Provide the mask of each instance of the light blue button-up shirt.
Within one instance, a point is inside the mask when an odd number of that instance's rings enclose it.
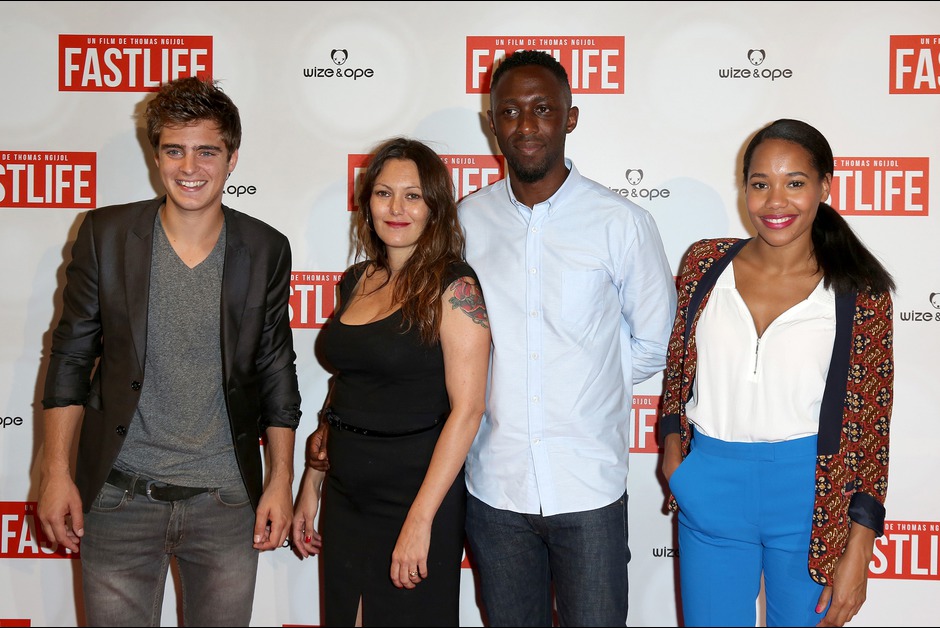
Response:
[[[676,310],[676,286],[656,224],[649,212],[596,182],[581,176],[569,158],[565,160],[570,174],[554,196],[530,209],[515,199],[506,178],[467,197],[459,204],[460,219],[467,238],[467,259],[480,278],[493,339],[486,413],[467,459],[467,482],[470,493],[494,508],[548,515],[596,509],[615,502],[626,490],[633,386],[665,368],[667,344]]]

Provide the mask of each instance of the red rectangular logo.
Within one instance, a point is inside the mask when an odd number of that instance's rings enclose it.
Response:
[[[870,576],[874,578],[916,580],[940,580],[940,522],[910,521],[886,521],[884,526],[885,534],[875,540],[873,559],[869,565]]]
[[[141,92],[156,91],[161,84],[185,76],[198,76],[211,79],[213,57],[212,36],[178,35],[101,35],[59,34],[59,91],[92,91]]]
[[[340,272],[294,271],[291,274],[289,304],[290,327],[294,329],[318,329],[323,327],[333,315],[336,304],[336,286],[342,278],[344,273]]]
[[[24,151],[0,151],[0,208],[60,208],[93,209],[96,205],[96,152]]]
[[[540,50],[550,54],[567,69],[572,94],[624,94],[625,40],[624,36],[582,36],[570,37],[548,36],[468,36],[466,40],[466,93],[488,93],[492,71],[497,63],[505,56],[519,50],[530,49]]]
[[[0,559],[7,558],[78,558],[78,553],[74,553],[67,549],[59,547],[57,543],[46,539],[36,514],[36,502],[0,502]]]
[[[891,35],[890,40],[889,94],[940,94],[940,35]]]
[[[929,215],[929,157],[837,157],[834,161],[834,173],[830,192],[831,204],[845,215],[924,216]]]
[[[502,156],[488,155],[439,155],[448,168],[452,177],[455,193],[455,200],[459,201],[467,195],[501,179],[504,175],[504,161]],[[348,189],[348,211],[358,211],[357,199],[360,173],[366,168],[370,154],[350,154],[347,161],[348,165],[347,185]]]
[[[657,435],[658,431],[657,427],[660,408],[660,396],[634,395],[631,416],[630,453],[646,453],[659,454],[659,448]]]

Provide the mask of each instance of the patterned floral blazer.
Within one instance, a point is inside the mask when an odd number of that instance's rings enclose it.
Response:
[[[816,492],[808,559],[809,573],[815,581],[824,585],[832,584],[832,569],[845,550],[851,524],[857,523],[873,529],[879,537],[883,534],[889,458],[889,429],[893,400],[893,307],[890,294],[853,293],[836,297],[836,336],[820,412],[816,472]],[[659,427],[660,437],[679,432],[683,458],[690,452],[691,438],[685,403],[690,399],[697,361],[695,333],[698,320],[718,277],[748,240],[727,238],[701,240],[692,246],[685,260],[678,279],[678,310],[670,340],[664,383],[663,406]],[[674,512],[679,508],[674,495],[669,495],[669,509]]]

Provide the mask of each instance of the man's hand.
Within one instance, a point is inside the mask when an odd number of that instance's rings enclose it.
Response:
[[[295,431],[285,427],[268,427],[266,431],[267,441],[268,466],[265,487],[258,505],[253,535],[253,546],[260,551],[272,550],[282,546],[290,533],[293,515],[293,497],[292,493],[294,448]]]
[[[48,539],[54,539],[56,543],[74,552],[78,552],[80,540],[84,533],[83,511],[78,489],[68,474],[59,474],[45,479],[41,482],[38,503],[38,514],[43,532]]]
[[[293,512],[292,495],[290,485],[282,482],[272,482],[264,491],[261,497],[257,511],[254,529],[253,544],[254,548],[260,551],[272,550],[282,546],[290,533]]]
[[[83,417],[84,409],[80,404],[46,409],[43,413],[43,454],[37,511],[42,529],[47,538],[74,552],[78,552],[80,540],[84,533],[84,518],[80,494],[72,478],[69,462],[73,444]]]

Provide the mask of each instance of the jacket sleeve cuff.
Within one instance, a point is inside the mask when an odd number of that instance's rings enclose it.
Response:
[[[659,434],[659,444],[662,445],[669,434],[679,433],[681,424],[680,417],[678,414],[668,414],[661,417],[658,424]]]
[[[47,409],[59,407],[76,406],[85,406],[85,400],[83,399],[60,397],[48,397],[41,400],[43,409]]]
[[[865,493],[856,492],[851,499],[848,511],[849,516],[853,522],[862,525],[875,531],[877,537],[884,535],[884,525],[886,513],[884,505],[869,494]]]
[[[289,428],[293,430],[297,429],[299,425],[301,414],[300,406],[296,407],[288,408],[286,412],[276,416],[263,417],[260,421],[259,427],[263,431],[269,427],[276,427]]]

